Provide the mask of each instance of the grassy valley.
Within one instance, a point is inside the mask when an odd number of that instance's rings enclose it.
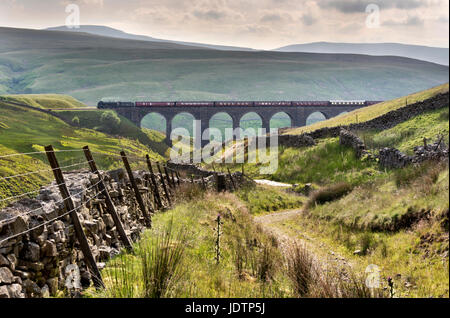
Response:
[[[102,273],[107,288],[98,290],[92,288],[82,291],[85,297],[449,297],[449,228],[449,172],[448,161],[429,162],[397,169],[382,169],[377,161],[356,157],[354,149],[340,145],[339,138],[322,137],[314,146],[299,148],[281,146],[278,150],[278,168],[272,175],[260,175],[261,164],[203,164],[204,168],[219,171],[244,171],[248,177],[287,183],[293,187],[247,185],[233,192],[217,193],[188,182],[175,192],[173,205],[162,213],[152,216],[152,227],[145,230],[132,253],[125,250],[108,261]],[[116,155],[122,150],[141,159],[148,153],[153,161],[167,160],[169,148],[164,143],[164,124],[159,117],[147,117],[140,128],[114,112],[91,107],[101,98],[129,100],[140,99],[165,100],[239,99],[244,100],[279,99],[385,99],[385,102],[304,127],[287,129],[282,133],[297,135],[317,129],[367,121],[405,106],[449,91],[449,84],[436,86],[448,80],[448,67],[399,57],[268,52],[218,51],[169,43],[126,40],[79,33],[0,28],[0,145],[0,199],[31,191],[54,180],[42,150],[51,143],[56,150],[68,150],[57,154],[60,164],[71,171],[76,164],[87,164],[81,147],[89,145],[100,169],[114,169],[124,166]],[[443,135],[442,142],[449,143],[449,110],[448,106],[424,113],[385,130],[355,131],[374,155],[383,147],[394,147],[409,154],[426,139],[430,143]],[[381,287],[372,293],[365,284],[367,266],[373,264],[379,269]],[[217,116],[210,125],[222,130],[232,125],[228,116]],[[249,114],[242,123],[243,128],[259,126],[259,119]],[[272,120],[272,127],[287,127],[288,119],[279,115]],[[191,129],[188,116],[180,116],[173,124]],[[8,104],[5,100],[28,104],[34,108]],[[4,177],[25,173],[20,179],[9,180]],[[132,160],[133,169],[146,167]],[[27,174],[42,169],[42,174]],[[222,222],[217,230],[219,214]],[[42,109],[54,109],[52,114]]]
[[[83,33],[0,28],[0,94],[29,93],[58,93],[71,95],[91,107],[103,98],[129,100],[141,99],[162,100],[303,100],[352,99],[387,100],[434,86],[447,80],[449,67],[400,57],[377,57],[360,55],[266,52],[220,51],[161,42],[149,42],[102,37]]]

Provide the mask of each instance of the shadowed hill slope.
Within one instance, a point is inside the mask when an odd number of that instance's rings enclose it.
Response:
[[[57,93],[70,95],[91,106],[103,98],[130,100],[142,99],[161,100],[311,100],[346,99],[387,100],[437,85],[448,80],[448,67],[431,63],[398,57],[382,57],[359,55],[299,53],[222,51],[191,47],[168,43],[129,40],[98,36],[82,33],[0,28],[0,94],[35,93]]]

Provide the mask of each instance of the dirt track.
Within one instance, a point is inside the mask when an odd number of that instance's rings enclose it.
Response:
[[[274,235],[279,240],[281,251],[285,254],[287,253],[289,248],[294,244],[302,245],[306,247],[313,257],[315,265],[322,272],[331,270],[336,271],[336,268],[342,275],[347,276],[346,273],[352,266],[347,259],[328,249],[326,245],[310,237],[305,233],[288,226],[288,225],[282,222],[298,215],[304,212],[300,209],[294,209],[296,210],[291,210],[254,217],[255,222],[259,223],[266,231]]]

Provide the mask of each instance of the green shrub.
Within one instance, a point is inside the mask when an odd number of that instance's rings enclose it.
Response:
[[[103,131],[110,133],[116,133],[118,130],[120,126],[121,120],[117,114],[113,111],[110,110],[108,111],[103,112],[100,118],[100,123],[101,121]]]

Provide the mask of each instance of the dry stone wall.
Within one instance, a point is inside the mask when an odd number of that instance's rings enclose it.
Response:
[[[69,264],[75,264],[79,267],[81,287],[89,286],[92,279],[75,235],[72,221],[69,215],[60,218],[46,225],[37,227],[44,222],[57,218],[67,212],[57,187],[53,184],[42,188],[36,199],[22,199],[0,211],[0,241],[32,228],[37,229],[8,240],[0,245],[0,298],[43,297],[56,294],[58,290],[65,290],[67,276],[66,269]],[[107,209],[103,194],[99,194],[97,187],[92,185],[98,184],[98,176],[85,172],[76,173],[65,173],[66,184],[78,209],[77,213],[84,230],[97,265],[101,269],[106,261],[118,253],[122,246],[115,224]],[[105,184],[115,205],[127,235],[132,241],[136,241],[145,227],[143,215],[138,206],[132,189],[124,171],[121,169],[103,174]],[[150,190],[150,175],[142,171],[137,171],[135,177],[146,205],[153,205],[154,199]],[[160,180],[160,175],[155,176]]]
[[[359,137],[347,130],[343,129],[342,128],[340,132],[339,139],[340,145],[350,147],[354,149],[357,157],[359,158],[363,156],[362,155],[366,153],[366,147],[364,143]]]
[[[67,270],[75,264],[79,270],[80,289],[90,286],[93,281],[75,234],[73,222],[64,205],[58,187],[54,183],[41,189],[38,196],[32,199],[27,198],[16,202],[0,211],[0,265],[0,298],[44,297],[57,294],[61,290],[67,290],[67,280],[73,272]],[[98,175],[86,172],[63,173],[67,186],[77,210],[77,214],[86,235],[91,251],[99,269],[103,268],[107,260],[118,254],[123,245],[112,217],[107,209],[104,195],[98,191]],[[113,201],[127,236],[133,241],[137,241],[145,227],[145,221],[126,173],[123,168],[103,173],[105,185]],[[196,175],[195,183],[200,183],[210,189],[217,189],[217,179],[224,180],[224,190],[232,190],[250,181],[239,172],[232,174],[232,182],[228,174],[211,172],[192,165],[168,164],[169,168]],[[134,171],[134,177],[146,206],[155,207],[156,199],[152,193],[151,175],[143,171]],[[163,179],[172,195],[174,190],[168,186],[166,176],[155,174],[158,190],[164,209],[170,205],[165,196],[161,180]],[[180,179],[180,183],[192,183],[191,179]],[[26,234],[17,235],[29,230]]]
[[[431,160],[437,161],[448,160],[449,156],[448,146],[443,141],[442,135],[437,141],[432,144],[425,144],[422,146],[418,146],[414,147],[414,155],[411,156],[406,154],[395,148],[389,148],[387,147],[380,149],[378,154],[376,156],[367,150],[365,145],[359,137],[351,132],[341,128],[339,139],[340,141],[340,145],[350,147],[354,149],[356,155],[360,158],[365,155],[370,160],[378,160],[379,165],[384,168],[402,168],[412,164],[420,163],[424,161]]]
[[[229,191],[233,191],[237,188],[250,184],[254,184],[253,180],[247,177],[240,172],[231,173],[231,178],[228,173],[224,173],[211,171],[204,169],[194,164],[168,162],[168,167],[183,173],[189,178],[181,181],[186,182],[193,182],[201,185],[211,190],[218,190],[218,183],[222,183],[219,187],[223,190]],[[193,179],[189,179],[192,175]]]

